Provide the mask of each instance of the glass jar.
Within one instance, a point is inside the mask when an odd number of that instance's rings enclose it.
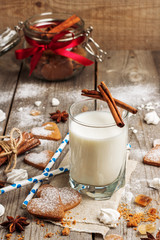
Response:
[[[95,59],[102,62],[103,59],[106,54],[93,39],[90,35],[93,29],[92,26],[85,30],[84,27],[84,23],[83,19],[79,18],[79,21],[68,28],[61,31],[57,33],[53,33],[50,30],[57,26],[66,20],[69,16],[61,14],[49,12],[50,13],[44,13],[37,15],[32,16],[24,22],[20,22],[19,26],[14,27],[19,34],[20,37],[20,30],[24,29],[23,30],[24,36],[24,49],[16,50],[16,55],[17,59],[25,59],[26,66],[30,69],[30,74],[40,79],[44,79],[50,81],[54,81],[65,80],[70,78],[80,73],[84,68],[86,66],[93,64]],[[93,62],[89,58],[88,54],[94,56]]]
[[[78,74],[83,70],[84,66],[73,59],[61,55],[55,54],[53,50],[46,47],[46,50],[44,50],[34,70],[33,71],[33,75],[41,79],[45,79],[50,81],[65,80]],[[52,13],[44,13],[46,14],[41,14],[30,18],[24,22],[24,27],[23,29],[25,37],[25,42],[24,47],[26,48],[33,47],[29,43],[28,38],[36,41],[38,44],[48,46],[56,34],[54,33],[48,33],[44,34],[43,32],[36,30],[38,29],[42,30],[47,28],[48,29],[59,24],[67,18],[60,15],[61,16],[56,16]],[[81,20],[69,29],[63,37],[58,40],[63,46],[67,43],[70,44],[73,39],[77,39],[84,30],[84,22],[81,18]],[[71,52],[76,53],[81,56],[86,57],[87,53],[83,46],[85,40],[85,36],[84,39],[78,46],[73,47],[68,50]],[[26,59],[26,65],[30,68],[31,57]],[[37,28],[31,28],[32,26]]]

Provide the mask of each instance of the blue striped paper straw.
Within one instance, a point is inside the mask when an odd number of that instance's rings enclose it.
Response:
[[[68,132],[58,148],[50,161],[47,165],[45,169],[44,169],[42,174],[46,172],[49,172],[50,170],[51,169],[58,158],[69,141],[69,134]],[[35,193],[36,193],[42,182],[43,181],[36,183],[31,190],[26,198],[22,204],[22,208],[26,208],[28,203],[33,197]]]
[[[129,142],[127,145],[127,150],[131,150],[131,144]]]
[[[28,185],[32,183],[36,183],[46,178],[54,176],[60,174],[64,172],[69,171],[69,166],[64,166],[49,172],[46,172],[37,176],[30,178],[26,180],[20,181],[16,183],[0,189],[0,194],[4,194],[5,193],[22,187]]]

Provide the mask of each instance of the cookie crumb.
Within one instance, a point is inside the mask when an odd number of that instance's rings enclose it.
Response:
[[[41,227],[44,227],[45,226],[44,223],[41,223]]]
[[[48,233],[43,237],[46,238],[51,238],[54,234],[55,233],[50,233],[52,232]]]
[[[68,228],[64,228],[62,231],[62,235],[65,236],[69,236],[70,232],[70,229]]]
[[[39,225],[40,224],[40,220],[38,219],[36,219],[36,224]]]
[[[7,234],[5,236],[7,240],[10,240],[12,235],[11,233]]]
[[[76,220],[73,220],[72,224],[75,225],[76,224]]]

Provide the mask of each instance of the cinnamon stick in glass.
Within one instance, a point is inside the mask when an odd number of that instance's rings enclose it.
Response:
[[[104,90],[100,84],[98,87],[98,88],[100,91],[100,92],[104,99],[107,103],[109,107],[115,121],[118,127],[123,127],[124,125],[124,123],[118,111],[117,107],[114,106],[116,106],[108,95]]]
[[[88,97],[93,97],[91,98],[99,99],[104,101],[103,97],[100,92],[99,92],[95,90],[93,90],[83,89],[82,92],[81,96],[82,95]],[[119,100],[115,98],[114,99],[114,100],[117,106],[122,108],[132,113],[132,114],[136,114],[137,113],[137,109]]]

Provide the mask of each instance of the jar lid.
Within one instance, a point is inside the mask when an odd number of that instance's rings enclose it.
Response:
[[[19,43],[21,38],[20,37],[20,36],[16,31],[11,29],[12,28],[7,27],[0,35],[0,56],[7,52]]]

